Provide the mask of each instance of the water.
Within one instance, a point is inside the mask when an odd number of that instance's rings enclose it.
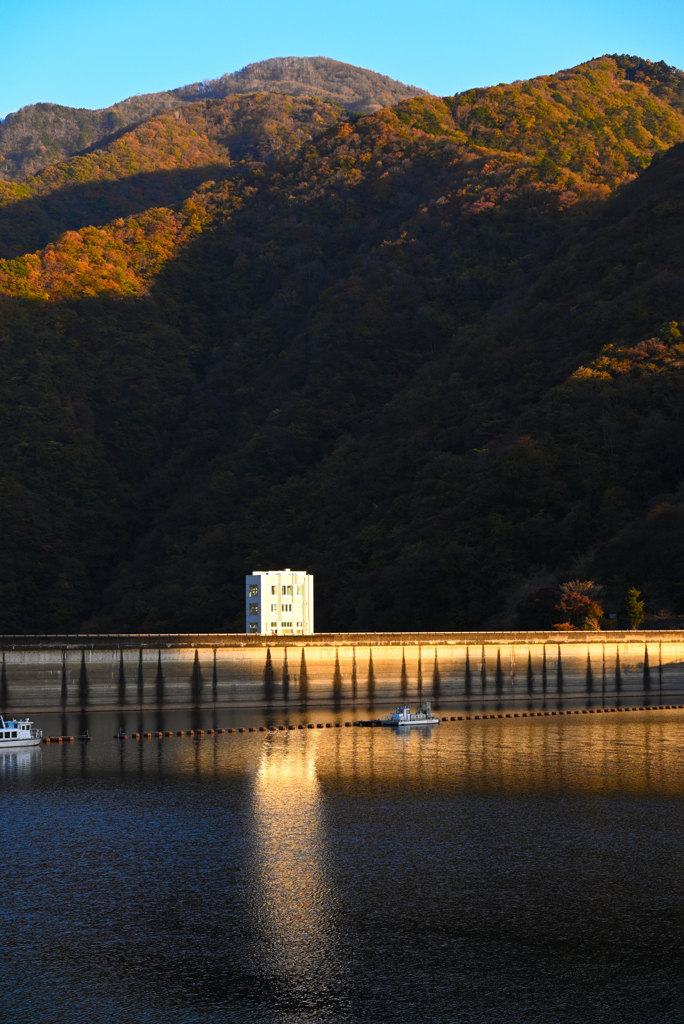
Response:
[[[40,718],[46,734],[77,733],[86,725],[97,740],[0,754],[3,868],[0,1020],[12,1020],[27,1012],[40,1021],[309,1022],[652,1022],[682,1020],[684,930],[684,710],[617,715],[460,722],[398,735],[387,729],[330,729],[117,742],[121,714]],[[189,729],[262,724],[259,711],[130,714],[125,728]],[[315,712],[313,721],[335,721],[331,712]]]

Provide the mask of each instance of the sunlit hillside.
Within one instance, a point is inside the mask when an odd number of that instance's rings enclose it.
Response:
[[[297,565],[316,574],[318,629],[464,628],[529,621],[528,594],[583,572],[604,584],[607,607],[622,615],[626,587],[642,587],[652,612],[683,612],[679,382],[681,371],[684,94],[681,72],[633,58],[604,57],[552,76],[445,97],[414,97],[365,116],[317,98],[260,93],[195,100],[152,116],[101,147],[0,187],[0,312],[2,423],[0,607],[1,631],[242,630],[243,575],[258,565]]]

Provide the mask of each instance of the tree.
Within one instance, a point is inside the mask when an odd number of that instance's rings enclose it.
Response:
[[[640,592],[634,586],[628,591],[627,602],[627,609],[631,624],[631,629],[638,629],[643,625],[645,617],[644,610],[644,600],[639,600],[640,596]]]
[[[576,579],[560,585],[560,598],[556,605],[556,609],[565,613],[569,621],[562,623],[556,624],[556,628],[580,628],[586,630],[600,630],[604,612],[597,600],[603,587],[591,581],[583,581]]]

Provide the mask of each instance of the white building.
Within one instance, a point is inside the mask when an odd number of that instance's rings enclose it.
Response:
[[[246,632],[267,635],[310,634],[314,632],[314,610],[313,575],[286,569],[281,571],[255,571],[246,577]]]

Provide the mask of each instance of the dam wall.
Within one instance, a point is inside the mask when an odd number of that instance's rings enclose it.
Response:
[[[542,701],[554,706],[587,704],[658,703],[684,694],[684,631],[629,631],[625,632],[339,633],[295,637],[228,634],[1,636],[2,664],[0,682],[0,709],[9,714],[42,710],[104,710],[122,708],[362,706],[384,708],[401,701],[432,700],[436,705],[501,707]]]

